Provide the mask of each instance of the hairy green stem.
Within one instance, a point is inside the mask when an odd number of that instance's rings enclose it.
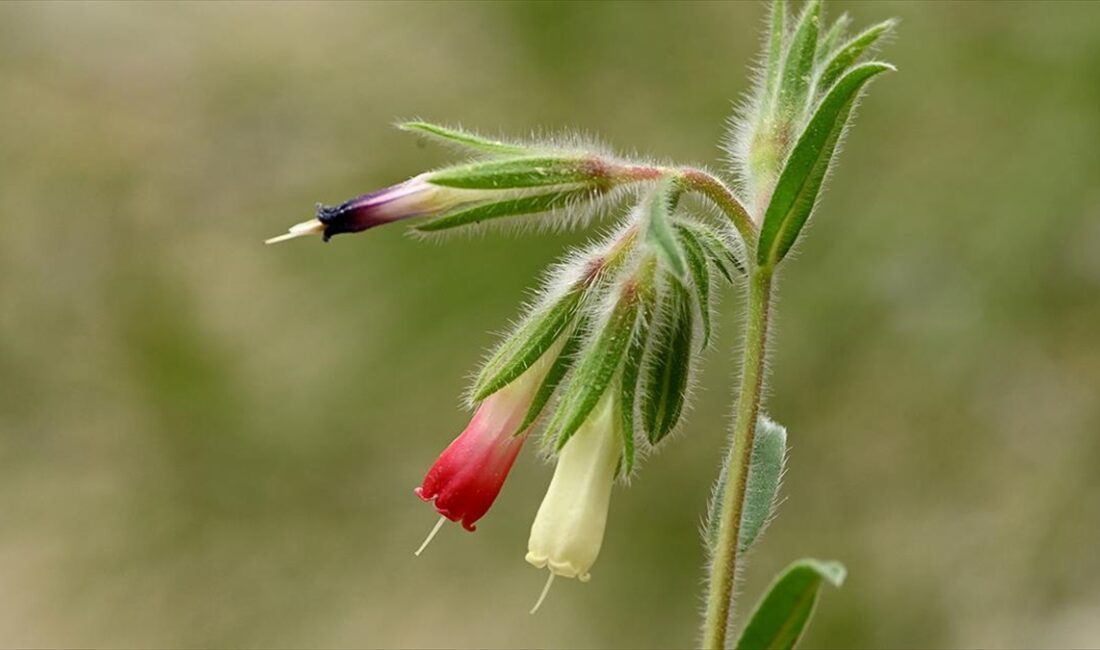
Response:
[[[702,647],[708,650],[723,650],[726,646],[739,560],[738,550],[744,499],[765,373],[765,362],[773,273],[771,266],[754,269],[750,282],[748,306],[748,319],[744,337],[743,366],[737,414],[726,463],[728,473],[721,499],[719,531],[710,567]]]

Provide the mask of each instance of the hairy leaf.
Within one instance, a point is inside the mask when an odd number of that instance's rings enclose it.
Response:
[[[657,318],[643,369],[641,404],[640,409],[647,439],[651,445],[656,445],[673,430],[679,419],[685,401],[691,363],[693,328],[690,298],[682,284],[671,278],[661,298],[660,314]]]
[[[873,26],[862,32],[847,42],[834,53],[829,58],[821,67],[815,84],[817,89],[821,91],[826,90],[849,68],[856,62],[859,57],[871,47],[884,35],[892,31],[896,24],[896,20],[890,19]]]
[[[583,338],[583,323],[578,323],[573,329],[539,387],[523,420],[514,435],[517,435],[528,429],[539,417],[563,379],[574,364],[576,354]]]
[[[443,126],[422,121],[409,121],[397,125],[400,130],[418,133],[440,141],[444,143],[492,154],[521,154],[527,151],[525,147],[508,143],[498,140],[487,138],[462,129]]]
[[[694,287],[695,302],[699,312],[703,327],[703,337],[701,342],[700,349],[705,348],[709,342],[711,333],[710,292],[711,280],[707,256],[704,248],[692,231],[677,224],[676,228],[679,242],[686,255]]]
[[[662,259],[675,276],[681,279],[686,278],[686,263],[672,228],[671,204],[676,194],[675,183],[670,179],[664,179],[658,183],[647,199],[646,213],[648,222],[646,236],[647,242],[658,250]]]
[[[467,189],[485,189],[500,190],[588,183],[595,181],[592,165],[584,158],[573,156],[538,156],[503,159],[491,159],[447,168],[431,173],[427,178],[428,182],[442,186]]]
[[[732,274],[745,275],[746,271],[746,265],[742,258],[743,254],[739,244],[733,246],[722,236],[707,226],[689,222],[680,222],[683,227],[691,230],[706,250],[709,258],[719,270],[728,282],[733,282]],[[733,272],[729,268],[733,267]]]
[[[480,401],[499,390],[516,379],[538,360],[570,326],[574,321],[584,293],[584,287],[578,286],[572,288],[552,303],[538,310],[526,318],[518,328],[499,345],[479,373],[472,390],[474,401]]]
[[[810,81],[813,73],[814,58],[817,46],[820,14],[820,0],[809,0],[805,5],[800,15],[789,44],[784,62],[778,95],[778,114],[785,119],[790,119],[799,114],[807,102]]]
[[[773,582],[764,598],[757,604],[736,645],[737,650],[788,650],[794,647],[801,637],[812,615],[822,583],[826,581],[838,588],[843,582],[846,571],[841,563],[821,561],[807,558],[794,562]]]
[[[785,464],[787,432],[785,428],[764,416],[760,416],[757,421],[742,511],[738,545],[740,554],[747,551],[755,542],[771,519],[775,509],[779,487]]]
[[[870,79],[879,73],[894,69],[890,64],[871,62],[855,66],[835,84],[820,103],[790,154],[779,178],[766,212],[757,248],[757,261],[762,266],[773,266],[783,259],[789,251],[812,212],[837,144],[859,92]]]
[[[594,197],[591,189],[574,189],[576,190],[559,191],[503,201],[479,204],[473,207],[465,208],[426,221],[416,226],[416,230],[423,232],[436,232],[458,227],[472,225],[499,218],[540,213],[567,206],[574,202],[585,201]]]
[[[786,0],[773,0],[769,20],[768,54],[766,63],[764,81],[763,111],[767,111],[775,95],[779,81],[785,37],[785,28],[787,5]]]
[[[851,18],[847,13],[843,13],[838,17],[821,38],[815,58],[817,65],[821,63],[834,53],[836,49],[846,36],[847,30],[851,23]]]
[[[580,427],[604,394],[618,370],[626,350],[630,343],[639,311],[639,302],[636,295],[624,295],[612,310],[595,335],[582,350],[564,392],[546,432],[559,451]]]
[[[620,385],[618,397],[618,405],[623,441],[623,462],[619,465],[623,474],[628,475],[632,472],[635,458],[635,421],[637,406],[637,390],[640,370],[651,329],[648,325],[653,317],[655,309],[654,297],[651,293],[643,298],[640,326],[636,330],[629,347],[626,351],[620,378]]]

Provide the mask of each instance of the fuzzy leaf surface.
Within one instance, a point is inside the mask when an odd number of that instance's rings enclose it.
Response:
[[[662,259],[677,278],[684,279],[687,272],[686,263],[672,227],[671,205],[677,193],[672,179],[661,180],[649,196],[646,210],[648,225],[647,223],[646,241],[658,250]]]
[[[491,154],[521,154],[527,152],[524,147],[489,138],[458,128],[448,127],[422,121],[410,121],[397,125],[400,130],[411,132],[426,136],[444,143]]]
[[[431,184],[464,189],[485,189],[498,190],[553,186],[594,182],[592,167],[584,158],[574,157],[538,156],[504,159],[500,160],[494,159],[446,168],[430,174],[427,179]]]
[[[660,314],[656,320],[644,367],[643,388],[641,399],[641,413],[647,439],[651,445],[656,445],[673,430],[679,419],[685,400],[689,376],[692,351],[693,325],[690,297],[681,283],[671,278],[661,299]]]
[[[800,639],[812,615],[823,581],[839,588],[844,581],[846,570],[839,562],[829,562],[806,558],[793,563],[773,582],[765,596],[757,604],[736,645],[737,650],[791,650]]]
[[[812,78],[815,54],[817,49],[820,13],[820,0],[809,0],[805,5],[800,15],[789,44],[784,62],[778,95],[778,114],[785,119],[789,119],[799,114],[808,101],[809,84]]]
[[[692,231],[677,225],[677,234],[682,248],[685,253],[692,280],[697,306],[703,326],[703,337],[700,345],[700,349],[706,348],[711,334],[711,321],[710,298],[711,279],[707,255],[704,248]]]
[[[829,91],[819,104],[790,154],[779,178],[766,212],[757,249],[757,261],[762,266],[773,266],[782,260],[794,243],[813,210],[838,142],[859,92],[870,79],[876,75],[894,68],[888,64],[873,62],[858,65],[845,74]]]
[[[573,323],[584,294],[584,287],[574,287],[552,303],[529,316],[517,329],[500,344],[479,373],[473,389],[474,400],[479,402],[516,379],[535,363]]]
[[[561,350],[541,383],[523,420],[515,433],[517,435],[528,429],[539,417],[562,381],[574,364],[576,354],[580,347],[583,336],[583,324],[576,324],[567,338]]]
[[[739,541],[739,553],[744,553],[754,544],[772,517],[776,506],[779,487],[785,464],[787,447],[787,434],[786,429],[765,416],[759,416],[757,423],[746,486],[745,499],[743,503]]]
[[[623,296],[602,324],[601,328],[582,351],[545,435],[554,441],[555,448],[560,450],[577,430],[595,407],[609,386],[619,368],[626,350],[630,343],[639,311],[639,302],[636,295]]]
[[[875,25],[862,32],[837,49],[822,66],[815,86],[821,90],[826,90],[871,47],[883,36],[893,30],[897,21],[890,19]]]
[[[591,189],[574,189],[576,190],[559,191],[497,202],[485,203],[462,209],[426,221],[414,227],[421,232],[436,232],[464,226],[474,225],[486,221],[508,217],[540,213],[567,206],[576,202],[588,200],[594,196]]]

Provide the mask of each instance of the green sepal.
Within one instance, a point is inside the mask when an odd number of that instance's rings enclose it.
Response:
[[[845,579],[846,571],[841,563],[821,561],[807,558],[792,563],[771,585],[765,596],[759,601],[751,615],[735,647],[739,650],[758,650],[763,649],[790,650],[798,643],[813,613],[822,583],[827,582],[839,588]]]
[[[661,258],[677,278],[686,279],[687,270],[685,260],[672,228],[672,217],[671,212],[673,201],[678,197],[679,193],[672,179],[666,178],[659,182],[647,198],[647,204],[645,209],[647,221],[646,241],[657,249]]]
[[[754,544],[772,517],[777,503],[776,498],[786,459],[786,429],[761,414],[758,418],[754,439],[739,531],[738,553],[744,553]],[[707,524],[707,541],[712,551],[717,546],[721,521],[722,502],[728,475],[728,461],[724,461],[710,500]]]
[[[434,185],[465,189],[503,190],[579,184],[592,184],[599,178],[594,173],[594,167],[588,159],[575,156],[536,156],[504,159],[492,159],[446,168],[429,174],[426,180]]]
[[[420,134],[447,144],[491,154],[523,154],[529,150],[525,147],[489,138],[458,128],[448,127],[421,121],[410,121],[397,124],[397,128],[401,130]]]
[[[584,323],[578,323],[570,333],[539,387],[525,416],[514,435],[518,435],[535,423],[565,376],[572,367],[583,337]]]
[[[652,445],[656,445],[673,430],[679,419],[685,401],[690,369],[693,336],[692,309],[687,291],[679,281],[669,278],[660,298],[659,314],[654,325],[643,368],[640,410],[647,440]]]
[[[593,191],[588,188],[554,192],[495,202],[478,204],[473,207],[463,208],[426,221],[417,225],[415,229],[421,232],[435,232],[463,226],[473,225],[486,221],[507,217],[541,213],[593,198]]]
[[[711,279],[707,255],[703,246],[691,230],[677,223],[676,228],[679,241],[685,253],[694,288],[695,301],[703,326],[703,336],[699,349],[703,349],[708,345],[711,333],[711,323],[710,298]]]
[[[584,293],[584,285],[571,288],[556,300],[531,314],[497,348],[479,372],[472,391],[474,401],[480,401],[499,390],[516,379],[541,358],[574,321]]]
[[[619,468],[623,476],[629,476],[633,469],[635,458],[635,424],[638,380],[646,346],[651,330],[647,325],[653,317],[655,309],[654,294],[651,292],[643,298],[640,326],[636,330],[625,355],[620,380],[617,404],[620,421],[623,446],[623,460]]]
[[[835,51],[820,68],[815,85],[819,91],[826,90],[871,47],[883,36],[893,30],[897,23],[895,19],[889,19],[873,26],[858,34]]]
[[[775,266],[789,251],[812,212],[837,144],[859,92],[870,79],[878,74],[895,68],[887,63],[870,62],[855,66],[838,81],[821,101],[791,152],[781,173],[766,212],[757,248],[757,262],[762,267]]]
[[[626,350],[630,343],[639,311],[639,301],[636,292],[631,289],[626,292],[612,309],[595,334],[581,352],[556,410],[546,430],[546,437],[553,442],[555,450],[560,450],[584,422],[604,394],[618,370]]]
[[[817,47],[820,12],[820,0],[809,0],[805,5],[799,17],[786,52],[778,93],[777,113],[785,122],[797,116],[808,102],[809,84],[813,73],[814,59]]]
[[[787,430],[764,415],[758,417],[754,438],[739,531],[738,552],[743,553],[751,548],[772,518],[776,507],[778,492],[785,465],[787,448]]]

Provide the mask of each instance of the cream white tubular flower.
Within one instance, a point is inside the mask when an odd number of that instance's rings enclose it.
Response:
[[[551,579],[554,575],[586,581],[590,578],[589,570],[598,556],[603,540],[611,493],[622,448],[612,391],[608,391],[585,422],[569,440],[560,453],[553,478],[532,526],[526,560],[537,568],[549,567]]]

